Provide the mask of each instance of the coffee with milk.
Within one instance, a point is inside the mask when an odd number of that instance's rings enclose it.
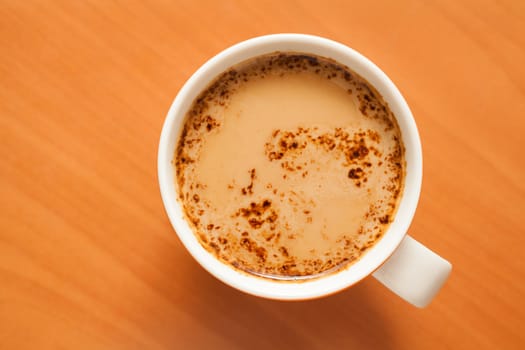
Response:
[[[179,198],[192,229],[201,244],[221,261],[239,270],[265,278],[293,280],[319,277],[348,267],[380,240],[394,218],[404,185],[405,169],[404,149],[401,132],[394,116],[387,104],[373,86],[347,67],[327,58],[294,52],[277,52],[250,59],[230,68],[215,79],[195,100],[188,111],[173,159]]]

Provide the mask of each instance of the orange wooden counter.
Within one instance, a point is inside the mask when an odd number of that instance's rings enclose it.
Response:
[[[119,1],[2,1],[0,7],[0,349],[510,349],[525,349],[525,220],[525,2],[517,0],[445,1]],[[186,79],[208,58],[234,43],[257,35],[282,32],[300,32],[320,35],[345,43],[369,57],[391,77],[409,102],[421,132],[424,156],[424,178],[420,205],[409,233],[453,263],[453,273],[442,291],[427,309],[418,309],[402,301],[371,278],[335,296],[313,301],[286,303],[255,298],[227,287],[204,271],[182,247],[165,214],[157,185],[156,152],[162,123],[173,98]]]

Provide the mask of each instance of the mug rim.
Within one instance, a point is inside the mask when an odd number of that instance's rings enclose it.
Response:
[[[398,89],[385,73],[367,58],[353,49],[336,41],[313,35],[285,33],[260,36],[240,42],[222,51],[203,64],[186,82],[175,97],[164,122],[159,143],[157,165],[159,185],[164,206],[172,226],[186,249],[201,266],[221,281],[237,289],[253,295],[272,299],[289,300],[300,300],[316,298],[335,293],[351,286],[373,273],[377,269],[391,256],[406,234],[415,213],[420,194],[422,179],[422,155],[420,139],[416,124],[408,105]],[[318,278],[298,281],[281,281],[259,277],[241,271],[222,262],[202,246],[188,223],[178,197],[175,180],[175,170],[172,162],[177,142],[187,111],[199,93],[203,91],[214,78],[235,64],[251,58],[276,51],[308,53],[330,58],[347,66],[374,86],[388,104],[395,116],[401,130],[405,153],[406,168],[404,189],[394,219],[381,239],[355,262],[337,271]]]

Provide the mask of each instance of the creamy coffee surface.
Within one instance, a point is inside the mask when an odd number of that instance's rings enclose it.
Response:
[[[268,278],[285,279],[312,278],[344,268],[355,261],[380,239],[394,217],[404,184],[405,160],[401,133],[394,116],[378,92],[366,81],[348,68],[328,59],[316,56],[285,52],[261,56],[233,67],[219,76],[193,103],[187,115],[174,157],[179,199],[195,234],[203,246],[224,262],[246,272]]]

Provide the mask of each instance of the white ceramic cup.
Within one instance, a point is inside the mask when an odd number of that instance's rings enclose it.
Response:
[[[422,179],[422,153],[418,131],[411,112],[404,98],[389,78],[367,58],[345,45],[320,37],[301,34],[275,34],[255,38],[237,44],[223,51],[208,61],[196,71],[180,90],[169,110],[161,134],[158,155],[158,175],[161,193],[165,208],[171,222],[181,241],[193,257],[209,272],[223,282],[246,293],[267,298],[285,300],[298,300],[322,297],[342,290],[353,285],[371,274],[387,287],[407,301],[419,307],[425,307],[442,287],[451,270],[452,265],[407,235],[407,231],[414,215],[419,197]],[[320,278],[295,282],[291,281],[284,282],[258,277],[241,272],[223,263],[202,247],[189,225],[178,199],[175,177],[175,170],[172,162],[176,145],[183,125],[186,113],[199,93],[203,91],[214,78],[235,64],[248,59],[275,51],[308,53],[330,58],[350,68],[371,83],[383,97],[395,115],[401,130],[406,153],[406,171],[405,186],[397,213],[384,236],[356,262],[341,271]]]

